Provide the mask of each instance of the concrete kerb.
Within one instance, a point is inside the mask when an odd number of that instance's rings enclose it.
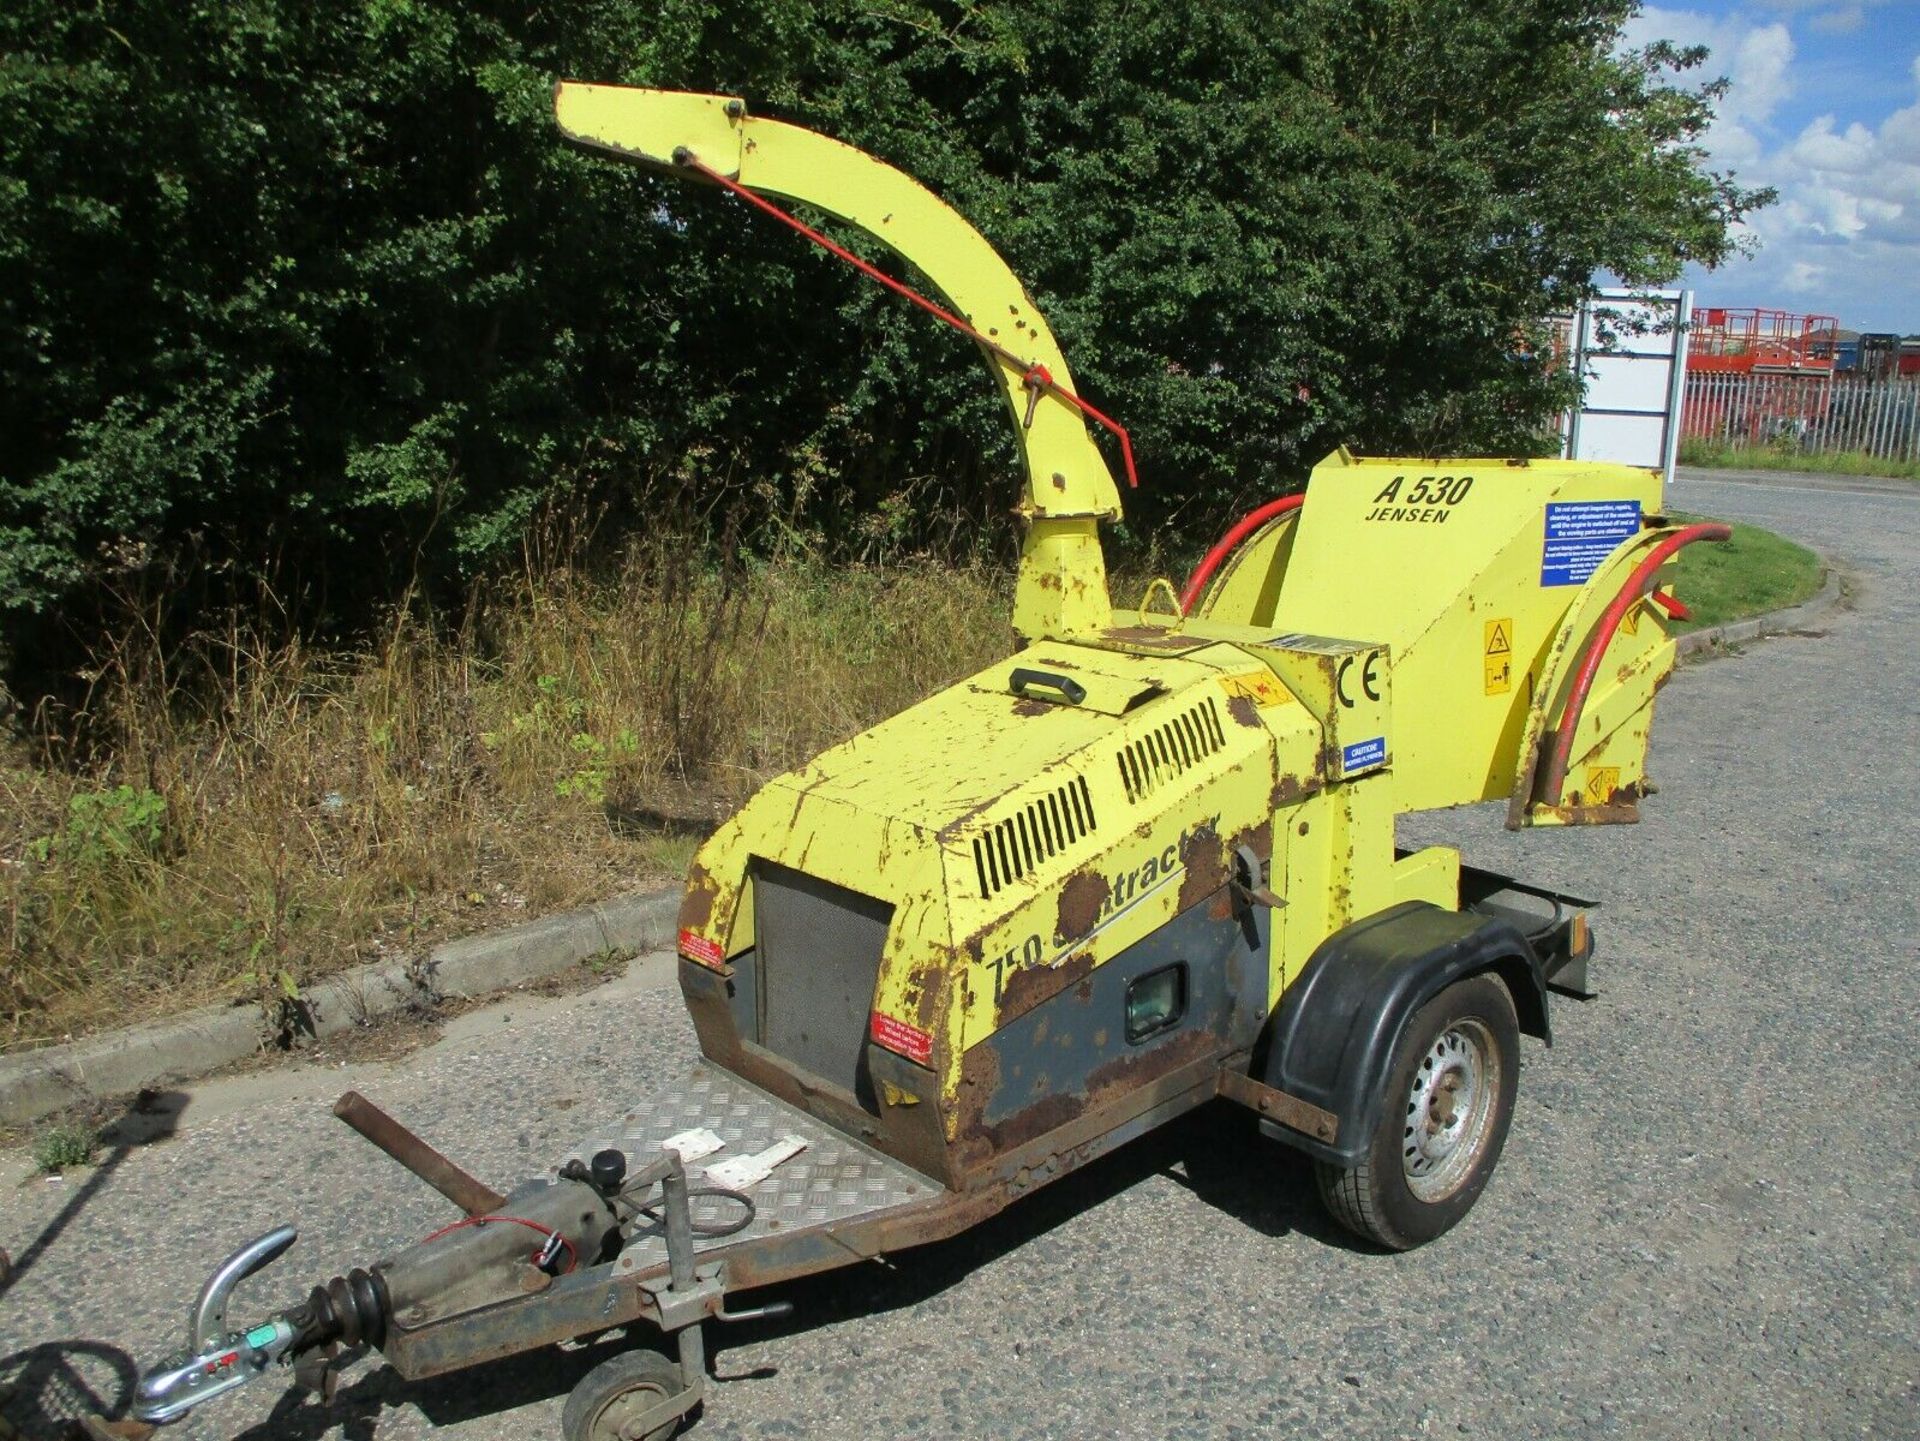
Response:
[[[672,946],[680,895],[677,889],[632,895],[435,947],[421,963],[374,963],[316,982],[303,997],[315,1036],[326,1036],[398,1011],[430,1005],[442,999],[478,997],[559,972],[608,951],[643,953]],[[260,1014],[251,1006],[207,1008],[181,1017],[0,1058],[0,1124],[24,1125],[79,1103],[206,1074],[257,1052],[263,1039]]]
[[[1838,570],[1826,556],[1821,555],[1826,578],[1821,590],[1812,599],[1795,606],[1684,634],[1676,640],[1676,647],[1682,657],[1717,651],[1771,634],[1778,634],[1804,628],[1837,606],[1844,593]]]

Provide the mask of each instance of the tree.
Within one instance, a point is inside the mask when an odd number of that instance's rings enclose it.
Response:
[[[1149,488],[1134,505],[1145,528],[1181,510],[1190,543],[1226,508],[1285,487],[1338,442],[1375,450],[1527,450],[1569,389],[1543,341],[1547,318],[1573,309],[1601,269],[1642,284],[1727,256],[1731,223],[1769,197],[1706,171],[1697,143],[1718,88],[1681,84],[1702,53],[1618,48],[1628,0],[1173,0],[1091,9],[1057,0],[762,0],[750,24],[712,0],[566,0],[540,7],[435,0],[17,3],[0,12],[0,620],[17,653],[62,665],[87,644],[115,572],[166,573],[182,617],[267,584],[300,626],[352,626],[411,586],[455,588],[517,542],[529,514],[560,485],[632,499],[688,486],[854,552],[1005,514],[1014,466],[1003,412],[966,345],[728,200],[568,151],[552,134],[546,95],[557,75],[723,91],[881,154],[950,199],[1005,251],[1061,334],[1086,393],[1133,428]]]
[[[1706,171],[1698,140],[1723,85],[1671,83],[1704,63],[1704,51],[1620,51],[1620,28],[1634,7],[1622,0],[1305,0],[1287,7],[1175,0],[1093,10],[1061,3],[947,9],[939,43],[903,23],[877,69],[912,97],[875,106],[813,100],[836,128],[941,178],[1031,283],[1093,394],[1131,425],[1161,508],[1197,500],[1208,511],[1280,489],[1340,442],[1380,451],[1538,453],[1545,422],[1569,400],[1573,382],[1553,356],[1548,327],[1589,295],[1599,271],[1647,286],[1672,280],[1688,260],[1714,265],[1730,254],[1732,223],[1772,197]]]

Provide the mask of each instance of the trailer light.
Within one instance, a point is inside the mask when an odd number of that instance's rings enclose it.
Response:
[[[876,1011],[870,1014],[870,1038],[874,1043],[919,1065],[926,1066],[931,1062],[932,1037],[930,1033]]]

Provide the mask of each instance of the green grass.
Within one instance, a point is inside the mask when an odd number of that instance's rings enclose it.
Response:
[[[1674,592],[1692,613],[1692,620],[1674,627],[1679,632],[1717,625],[1798,604],[1816,594],[1824,582],[1824,568],[1815,553],[1770,531],[1732,521],[1733,537],[1725,543],[1699,543],[1683,549],[1675,562]],[[1704,518],[1674,514],[1675,519],[1690,521]]]
[[[1681,440],[1677,463],[1691,467],[1770,470],[1883,477],[1920,481],[1920,463],[1885,459],[1854,451],[1815,454],[1784,447],[1741,445],[1700,437],[1691,437]]]

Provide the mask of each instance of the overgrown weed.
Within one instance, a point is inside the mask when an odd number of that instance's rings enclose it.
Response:
[[[98,1150],[99,1143],[97,1132],[83,1125],[62,1123],[49,1126],[36,1133],[31,1146],[31,1155],[37,1171],[45,1175],[58,1175],[67,1170],[89,1164]]]
[[[678,874],[701,835],[764,780],[1011,649],[1009,575],[923,563],[834,569],[798,549],[772,560],[745,557],[723,532],[714,546],[671,533],[634,541],[613,564],[575,564],[580,538],[531,546],[519,574],[479,595],[458,631],[402,612],[379,638],[351,651],[261,640],[268,626],[241,621],[167,648],[137,610],[96,667],[84,715],[41,724],[0,751],[0,1050],[226,999],[259,1006],[266,1034],[297,1030],[299,994],[317,977],[364,959],[413,955],[446,935],[494,926]]]

